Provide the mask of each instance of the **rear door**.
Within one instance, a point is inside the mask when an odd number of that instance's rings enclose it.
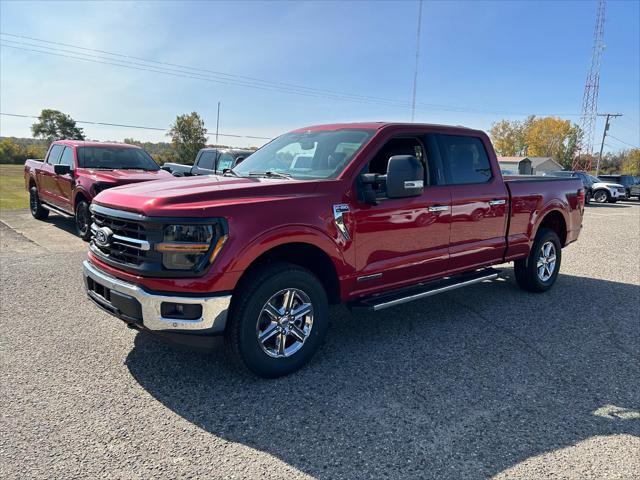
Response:
[[[205,150],[200,153],[200,155],[192,169],[192,175],[211,175],[215,173],[215,169],[216,159],[218,151],[216,150]]]
[[[54,144],[50,148],[45,160],[38,170],[36,168],[36,177],[38,188],[38,192],[41,199],[51,203],[57,203],[56,198],[55,191],[57,187],[55,179],[54,165],[58,163],[61,155],[64,149],[64,145]]]
[[[486,145],[484,137],[468,135],[452,135],[436,133],[428,135],[441,161],[446,185],[450,186],[452,198],[449,272],[454,273],[502,261],[506,246],[506,231],[509,196],[500,173],[489,158],[490,145]]]

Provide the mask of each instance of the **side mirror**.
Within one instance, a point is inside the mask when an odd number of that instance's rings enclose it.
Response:
[[[388,198],[401,198],[422,195],[424,188],[424,168],[421,163],[416,157],[409,155],[398,155],[390,157],[387,169],[386,182],[387,194]]]
[[[161,165],[161,169],[170,173],[172,172],[171,167],[167,165],[163,165],[162,167]]]
[[[59,175],[63,175],[70,174],[71,172],[71,168],[69,165],[63,164],[55,164],[54,166],[54,170],[55,174]]]

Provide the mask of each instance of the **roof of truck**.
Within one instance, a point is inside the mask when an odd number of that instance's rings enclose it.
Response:
[[[360,122],[340,123],[313,125],[293,130],[294,133],[302,133],[308,131],[339,130],[346,129],[379,130],[388,127],[413,127],[447,129],[474,131],[478,131],[478,130],[458,125],[427,124],[419,123],[397,122],[387,122],[382,121],[378,122]]]
[[[77,147],[111,147],[134,148],[142,148],[139,146],[125,143],[113,142],[86,141],[80,140],[57,140],[52,143],[59,144]]]

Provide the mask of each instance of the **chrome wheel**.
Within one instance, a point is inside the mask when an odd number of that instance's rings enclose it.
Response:
[[[313,306],[309,297],[303,290],[288,288],[278,292],[269,299],[262,308],[257,321],[256,333],[258,342],[263,351],[271,357],[278,358],[289,357],[299,351],[309,337],[313,324]]]
[[[548,281],[552,276],[555,270],[556,264],[556,252],[555,245],[550,240],[542,245],[537,263],[537,273],[540,280],[544,282]]]

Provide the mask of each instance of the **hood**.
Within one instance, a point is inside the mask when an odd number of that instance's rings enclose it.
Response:
[[[305,180],[258,178],[244,178],[213,176],[175,177],[169,175],[171,179],[163,181],[122,186],[105,190],[95,197],[94,202],[107,207],[137,212],[147,216],[175,216],[204,217],[210,215],[212,209],[223,206],[285,200],[289,197],[299,199],[304,196],[314,196],[319,180]]]
[[[624,186],[620,184],[607,182],[594,182],[592,188],[596,186],[612,188],[624,188]]]
[[[128,183],[171,178],[173,176],[168,172],[163,170],[151,171],[122,169],[124,170],[107,170],[85,169],[84,174],[90,177],[96,182],[114,183],[120,185]]]

